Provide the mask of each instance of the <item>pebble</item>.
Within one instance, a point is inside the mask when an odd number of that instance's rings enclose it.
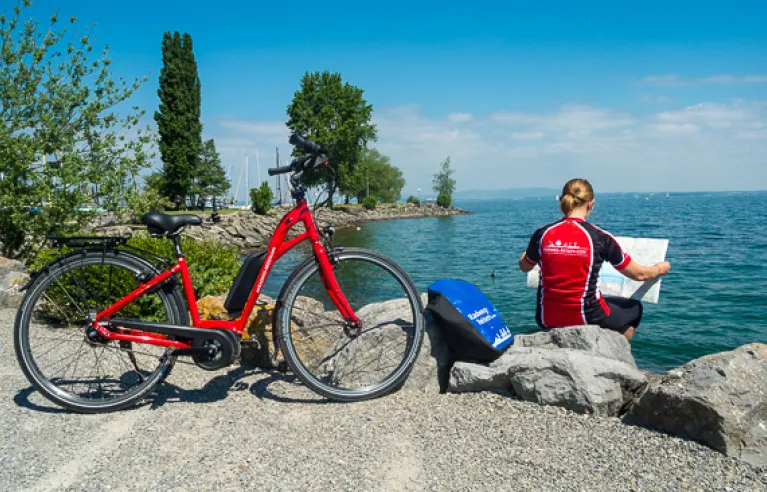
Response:
[[[660,490],[689,488],[695,490],[767,490],[767,470],[757,469],[696,443],[620,423],[619,419],[587,416],[490,393],[431,395],[405,391],[372,401],[350,404],[327,402],[300,385],[262,371],[233,367],[211,373],[178,363],[167,382],[158,389],[153,405],[101,416],[64,413],[32,391],[17,365],[11,344],[13,311],[0,309],[0,433],[14,438],[0,439],[0,487],[3,491],[40,490],[220,490],[224,489],[271,490],[512,490],[535,489],[560,490]],[[232,391],[236,382],[246,382],[248,391]]]

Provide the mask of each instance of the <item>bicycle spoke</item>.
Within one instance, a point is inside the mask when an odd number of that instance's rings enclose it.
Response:
[[[30,381],[47,397],[58,403],[71,408],[88,411],[113,405],[128,405],[146,395],[159,380],[162,369],[176,359],[161,356],[168,350],[163,347],[132,342],[121,348],[118,342],[105,340],[97,336],[92,340],[86,338],[87,318],[94,309],[102,310],[128,294],[135,288],[135,280],[143,268],[139,262],[116,256],[105,260],[104,255],[88,253],[69,262],[63,261],[56,270],[46,272],[31,289],[34,293],[22,315],[22,342],[30,363],[26,364],[29,371],[37,376]],[[120,314],[140,319],[148,316],[173,324],[187,323],[175,314],[179,311],[167,290],[163,289],[145,295],[123,308]]]
[[[358,400],[381,394],[394,387],[406,376],[415,360],[423,335],[420,301],[414,289],[408,291],[404,287],[408,280],[387,266],[391,264],[372,253],[353,253],[342,252],[333,273],[346,301],[356,314],[360,324],[350,323],[343,319],[327,293],[317,268],[293,279],[297,285],[285,305],[290,313],[289,318],[279,314],[280,328],[285,335],[283,339],[290,349],[284,353],[291,366],[304,383],[324,395],[346,400]],[[286,326],[282,320],[291,320],[290,326]]]

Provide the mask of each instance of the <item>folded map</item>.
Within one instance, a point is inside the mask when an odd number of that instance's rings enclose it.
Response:
[[[639,299],[645,302],[657,304],[659,300],[661,277],[644,282],[631,280],[620,273],[609,263],[605,262],[602,267],[598,281],[598,286],[603,295]],[[669,240],[665,239],[620,237],[615,237],[623,249],[631,256],[633,260],[643,265],[649,266],[665,260]],[[540,276],[538,265],[527,276],[527,288],[538,288]]]

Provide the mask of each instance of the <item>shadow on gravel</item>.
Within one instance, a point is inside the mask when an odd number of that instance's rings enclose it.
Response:
[[[327,403],[327,400],[319,396],[312,398],[296,398],[279,395],[269,390],[269,385],[275,382],[282,382],[286,384],[301,387],[300,383],[295,383],[296,377],[279,372],[241,366],[222,374],[215,376],[202,387],[194,389],[182,389],[166,381],[158,387],[151,401],[151,408],[156,409],[168,403],[184,402],[189,403],[211,403],[223,400],[227,397],[230,391],[244,391],[249,389],[255,397],[287,403]],[[269,376],[252,384],[242,381],[245,376],[262,375]]]
[[[264,374],[269,374],[269,377],[252,384],[250,390],[252,394],[261,399],[268,399],[283,403],[303,403],[326,404],[331,401],[315,394],[312,398],[298,398],[279,395],[274,393],[269,390],[269,385],[275,382],[283,382],[290,385],[301,387],[302,385],[296,382],[297,378],[292,375],[288,376],[280,372],[263,371]]]
[[[13,400],[17,405],[37,412],[54,414],[67,413],[75,413],[57,406],[43,406],[32,402],[29,398],[33,393],[37,393],[37,390],[32,386],[19,391],[13,398]]]
[[[196,403],[211,403],[225,399],[230,391],[241,391],[247,389],[248,385],[240,380],[250,372],[244,367],[238,367],[225,373],[227,374],[218,375],[209,380],[203,387],[192,389],[183,389],[166,381],[162,384],[158,386],[152,398],[151,407],[153,409],[159,408],[169,402],[173,403],[177,402]]]

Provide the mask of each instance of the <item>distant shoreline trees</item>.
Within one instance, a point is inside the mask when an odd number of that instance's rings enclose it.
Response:
[[[452,204],[452,195],[455,190],[456,184],[456,180],[452,178],[454,171],[451,167],[451,159],[449,156],[440,164],[440,169],[433,177],[433,190],[438,193],[437,200],[437,205],[444,208],[449,208]]]

